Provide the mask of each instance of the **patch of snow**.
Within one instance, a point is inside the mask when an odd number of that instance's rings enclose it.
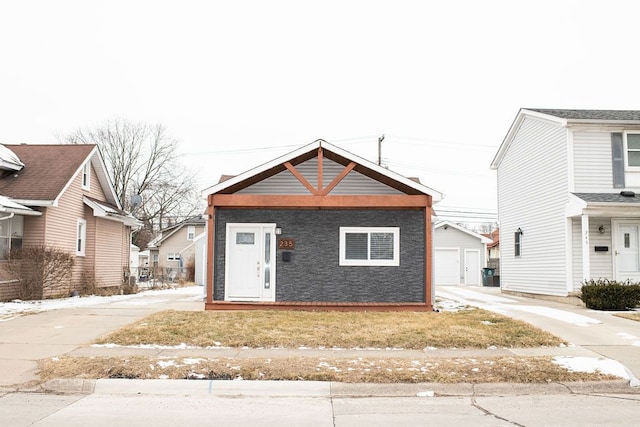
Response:
[[[573,357],[555,356],[553,362],[563,367],[571,372],[580,372],[593,373],[598,372],[615,376],[626,379],[631,379],[627,370],[620,362],[610,359],[601,359],[589,357]]]
[[[630,334],[622,332],[615,334],[623,339],[633,341],[632,346],[640,346],[640,338],[637,337],[631,334]]]
[[[158,361],[157,364],[159,366],[162,368],[171,367],[178,367],[178,366],[174,360],[169,360],[167,361]]]
[[[196,358],[186,358],[182,360],[183,363],[187,365],[193,365],[198,364],[204,361],[206,359]]]
[[[189,299],[198,297],[202,297],[203,290],[203,286],[191,286],[173,289],[149,290],[140,292],[136,294],[125,295],[99,296],[72,297],[31,301],[15,300],[8,302],[0,302],[0,321],[8,321],[22,314],[33,313],[69,308],[86,307],[115,302],[123,302],[134,305],[148,304],[149,302],[135,301],[143,296],[182,295],[190,295]],[[154,300],[155,304],[160,300]]]

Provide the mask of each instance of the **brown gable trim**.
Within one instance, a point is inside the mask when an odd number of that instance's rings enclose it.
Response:
[[[278,195],[274,196],[270,195],[220,194],[212,194],[209,200],[210,206],[222,207],[265,208],[422,208],[431,206],[431,196],[425,195],[386,195],[382,196],[360,195],[336,195],[332,196],[326,195]]]

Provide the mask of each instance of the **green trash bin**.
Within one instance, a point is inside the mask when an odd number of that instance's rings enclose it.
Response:
[[[494,286],[493,283],[493,279],[495,271],[495,268],[483,268],[482,271],[482,278],[483,286],[491,287]]]

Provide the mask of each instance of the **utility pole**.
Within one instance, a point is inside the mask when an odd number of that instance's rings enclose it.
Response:
[[[381,166],[382,154],[381,156],[382,146],[382,142],[385,138],[384,134],[378,138],[378,165]]]

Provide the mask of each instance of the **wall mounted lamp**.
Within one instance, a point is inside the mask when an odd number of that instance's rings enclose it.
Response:
[[[603,225],[600,225],[598,228],[598,230],[600,234],[604,234],[605,233],[605,229]]]

